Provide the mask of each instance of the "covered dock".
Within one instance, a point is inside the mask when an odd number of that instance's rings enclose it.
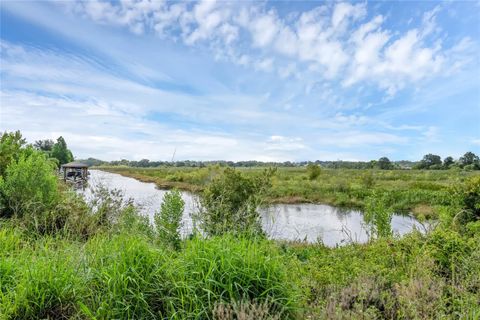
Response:
[[[80,180],[86,181],[88,177],[88,165],[78,162],[72,162],[61,165],[61,171],[63,171],[63,178],[66,182],[67,179],[75,181]]]

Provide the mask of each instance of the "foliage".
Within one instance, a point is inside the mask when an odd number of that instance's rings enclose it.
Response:
[[[453,158],[450,156],[446,157],[443,161],[443,167],[444,169],[448,169],[455,163]]]
[[[371,234],[377,237],[388,237],[392,235],[391,225],[391,221],[393,213],[388,206],[388,194],[384,194],[380,195],[375,193],[367,199],[366,209],[364,213],[364,219],[365,223],[369,226]]]
[[[53,146],[51,153],[51,157],[58,159],[60,165],[62,165],[70,162],[73,161],[73,155],[71,151],[67,148],[67,144],[62,136],[60,136],[57,140],[57,141]]]
[[[158,238],[164,244],[177,250],[180,249],[181,240],[180,237],[180,229],[182,226],[182,218],[185,204],[178,190],[175,189],[165,193],[161,207],[160,212],[155,213],[154,219]]]
[[[472,169],[476,169],[479,170],[480,168],[480,159],[477,155],[472,152],[467,152],[459,159],[459,163],[461,167],[471,166]]]
[[[4,132],[0,138],[0,176],[4,176],[8,165],[13,161],[17,161],[26,143],[26,141],[21,134],[19,130],[15,132],[10,133]]]
[[[46,140],[37,140],[33,145],[36,149],[42,151],[47,152],[51,152],[53,148],[55,143],[53,140],[49,139],[44,139]]]
[[[2,215],[12,215],[16,218],[27,217],[36,223],[38,223],[41,216],[46,214],[55,207],[58,202],[59,196],[57,178],[54,173],[51,163],[47,160],[43,154],[35,152],[28,156],[22,154],[18,160],[10,163],[6,170],[4,179],[0,180],[0,190],[2,211]]]
[[[298,289],[290,282],[288,263],[273,244],[266,241],[255,241],[229,237],[186,240],[185,249],[175,254],[157,247],[156,243],[136,234],[128,235],[128,230],[116,235],[100,234],[81,245],[76,242],[52,238],[41,238],[30,243],[13,229],[0,230],[0,284],[6,288],[0,291],[0,312],[7,319],[68,319],[73,318],[122,319],[208,319],[213,316],[214,308],[219,304],[233,305],[236,301],[255,300],[260,305],[267,304],[285,319],[292,319],[298,309]]]
[[[442,167],[442,161],[440,156],[432,154],[428,154],[423,157],[423,158],[416,166],[417,169],[441,169]]]
[[[219,175],[219,167],[209,168],[144,171],[164,180],[169,174],[185,183],[202,185],[205,191],[202,197],[209,229],[205,238],[198,234],[191,239],[175,240],[177,250],[159,243],[152,225],[120,192],[101,187],[89,195],[90,205],[56,180],[51,164],[41,152],[23,146],[20,135],[3,134],[2,139],[2,163],[5,167],[0,180],[2,203],[14,218],[4,216],[0,221],[0,319],[292,319],[477,319],[480,315],[480,176],[474,172],[455,170],[441,172],[388,170],[368,171],[323,169],[321,181],[307,179],[305,168],[290,168],[277,171],[248,169],[242,172],[227,168]],[[264,196],[297,195],[308,197],[336,197],[347,203],[366,204],[365,220],[372,228],[375,238],[364,244],[352,243],[341,247],[329,248],[320,243],[270,241],[247,232],[258,227],[258,208]],[[401,238],[393,236],[390,228],[391,212],[410,205],[428,203],[440,211],[438,227],[425,233],[416,231]],[[162,220],[162,212],[176,232],[183,205],[177,190],[169,193],[156,220]]]
[[[457,218],[462,220],[461,223],[466,225],[469,222],[476,221],[480,220],[480,176],[472,178],[468,180],[463,184],[455,186],[453,191],[453,195],[458,204],[463,210],[456,214]]]
[[[393,167],[393,165],[390,160],[386,157],[382,157],[377,161],[376,166],[380,169],[385,170],[392,169]]]
[[[321,173],[321,168],[318,164],[314,164],[310,163],[311,164],[308,164],[306,169],[309,180],[314,180],[318,178]]]
[[[273,310],[277,310],[285,318],[293,318],[297,306],[298,292],[294,282],[289,281],[289,265],[287,260],[281,256],[275,245],[265,240],[223,235],[225,236],[206,239],[195,238],[186,242],[186,246],[173,267],[177,271],[175,277],[179,283],[184,284],[175,288],[175,299],[171,302],[180,318],[209,318],[218,302],[232,303],[238,301],[255,299],[260,303],[267,301]]]
[[[263,203],[263,198],[265,194],[271,186],[271,178],[275,171],[272,169],[264,170],[259,176],[247,176],[236,170],[230,168],[226,168],[221,175],[217,176],[204,190],[200,199],[201,207],[197,219],[201,225],[202,231],[209,235],[219,235],[230,232],[235,233],[247,233],[262,234],[258,209]]]

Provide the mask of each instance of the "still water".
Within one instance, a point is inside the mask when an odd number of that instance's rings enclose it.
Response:
[[[363,224],[363,217],[360,211],[336,208],[328,205],[314,204],[290,204],[286,205],[274,205],[262,211],[262,226],[270,238],[288,240],[305,240],[309,242],[321,241],[328,246],[339,245],[353,241],[358,242],[364,242],[368,239],[366,230]],[[153,221],[154,212],[159,210],[164,195],[166,191],[157,189],[155,184],[143,182],[116,174],[91,169],[89,182],[91,186],[102,184],[110,189],[116,189],[121,190],[126,198],[131,198],[140,209],[142,213],[146,215]],[[185,202],[182,233],[186,235],[192,231],[193,227],[191,216],[198,209],[198,202],[194,194],[182,191],[182,197]],[[394,215],[392,219],[392,230],[401,235],[409,232],[414,228],[424,230],[423,226],[414,219],[408,216]],[[87,189],[85,193],[87,198],[90,194]]]

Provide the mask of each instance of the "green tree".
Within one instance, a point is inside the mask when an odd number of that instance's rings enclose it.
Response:
[[[271,178],[275,172],[275,169],[265,169],[262,174],[252,177],[247,176],[236,170],[231,168],[226,168],[221,175],[217,176],[205,189],[200,198],[201,209],[196,219],[200,222],[202,230],[209,235],[220,235],[226,233],[244,233],[263,234],[260,222],[260,215],[258,211],[259,207],[263,204],[263,199],[266,193],[271,188]]]
[[[462,168],[469,165],[472,165],[473,169],[480,169],[480,159],[477,155],[472,152],[467,152],[459,159],[459,163]]]
[[[390,158],[385,157],[381,157],[377,162],[376,164],[380,169],[385,170],[392,169],[393,167],[393,165],[389,159]]]
[[[51,152],[55,143],[54,142],[54,141],[50,139],[47,139],[43,140],[38,140],[32,145],[38,150],[47,152]]]
[[[19,130],[15,132],[7,133],[8,132],[3,133],[0,139],[0,176],[4,176],[7,166],[14,160],[18,160],[22,151],[22,150],[26,143],[26,141],[21,134]]]
[[[155,213],[154,220],[159,240],[164,244],[177,250],[180,249],[181,240],[180,237],[180,229],[182,226],[182,218],[185,204],[179,191],[175,189],[165,193],[161,207],[160,212]]]
[[[67,144],[62,136],[60,136],[57,140],[52,149],[51,157],[58,159],[60,165],[73,161],[73,156],[71,151],[67,148]]]
[[[454,163],[454,159],[450,156],[446,157],[443,161],[443,166],[445,169],[449,169]]]
[[[423,159],[421,160],[417,166],[418,169],[436,169],[441,168],[442,164],[441,156],[432,154],[426,154],[428,155],[424,155]]]

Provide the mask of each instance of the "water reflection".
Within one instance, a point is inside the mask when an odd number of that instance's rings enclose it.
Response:
[[[304,240],[309,242],[322,241],[325,245],[334,246],[349,242],[365,242],[368,238],[361,211],[342,209],[322,204],[296,204],[294,205],[274,205],[262,211],[262,225],[267,234],[274,239],[293,240]],[[146,215],[153,221],[153,214],[160,209],[163,197],[166,191],[157,189],[154,183],[146,183],[116,174],[91,169],[89,184],[94,186],[98,184],[102,184],[111,189],[121,189],[126,197],[133,199],[135,204],[140,207],[142,213]],[[197,211],[197,199],[192,193],[182,192],[182,197],[185,202],[185,210],[183,218],[184,227],[182,232],[185,236],[193,230],[191,214]],[[396,233],[404,234],[412,230],[414,226],[418,229],[422,229],[420,224],[412,217],[396,215],[392,219],[392,228]],[[83,192],[87,198],[91,197],[91,192],[89,188]]]

